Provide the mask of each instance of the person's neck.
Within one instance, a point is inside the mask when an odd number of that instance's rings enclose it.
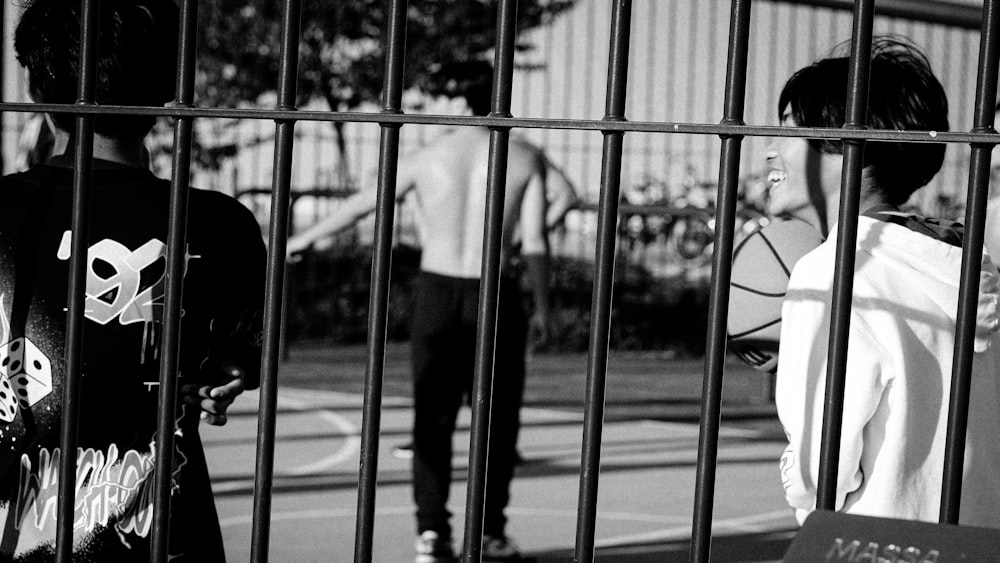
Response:
[[[144,158],[145,150],[141,140],[126,140],[109,137],[94,133],[93,158],[119,163],[124,165],[142,168],[147,166]],[[71,146],[73,136],[68,132],[56,129],[52,155],[56,156],[70,153],[76,148]]]
[[[862,169],[859,208],[859,213],[863,213],[874,206],[889,204],[884,191],[878,184],[875,173],[874,168],[870,166],[867,166]],[[835,225],[838,223],[839,207],[839,201],[835,201],[828,205],[827,222],[828,225]]]

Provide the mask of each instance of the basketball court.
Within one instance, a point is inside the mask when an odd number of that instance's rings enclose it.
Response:
[[[692,509],[698,435],[696,398],[700,392],[700,361],[632,354],[613,357],[610,365],[596,539],[600,561],[686,561]],[[294,351],[281,370],[270,555],[274,561],[347,561],[353,558],[362,411],[363,347]],[[586,357],[582,355],[539,356],[529,361],[529,380],[519,449],[524,459],[513,484],[508,531],[525,553],[540,562],[571,561],[575,539]],[[796,524],[784,502],[776,465],[784,441],[757,373],[732,363],[720,443],[713,560],[768,561],[780,559]],[[415,535],[408,460],[393,456],[392,448],[407,441],[413,412],[406,388],[406,345],[393,345],[387,355],[375,522],[374,561],[411,562]],[[257,393],[248,393],[235,404],[228,426],[203,430],[229,559],[247,561],[250,553]],[[456,536],[462,536],[470,413],[464,409],[455,438],[455,477],[451,501]]]

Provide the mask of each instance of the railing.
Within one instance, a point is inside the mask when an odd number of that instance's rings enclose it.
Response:
[[[395,213],[394,197],[400,126],[413,123],[485,126],[491,130],[487,215],[478,325],[464,552],[465,562],[480,561],[499,273],[501,218],[505,187],[506,147],[513,128],[573,129],[600,132],[604,138],[588,363],[575,560],[593,562],[612,289],[616,264],[623,139],[632,132],[722,136],[713,245],[714,249],[697,474],[691,561],[709,561],[710,554],[731,260],[736,233],[737,197],[742,142],[746,136],[780,136],[842,139],[846,147],[832,325],[819,507],[833,509],[845,373],[862,148],[869,140],[928,141],[928,132],[867,130],[863,128],[875,1],[860,0],[854,4],[848,119],[845,129],[770,127],[744,124],[751,0],[732,0],[724,103],[720,123],[678,123],[626,120],[632,0],[613,0],[605,110],[603,119],[527,119],[510,117],[517,0],[499,0],[492,113],[487,117],[412,116],[400,112],[407,0],[389,0],[383,103],[380,113],[296,111],[295,84],[300,1],[284,0],[278,103],[274,109],[216,109],[191,107],[197,0],[185,0],[175,107],[98,107],[93,102],[97,1],[84,0],[78,102],[74,105],[2,104],[6,112],[44,111],[76,114],[73,238],[66,360],[68,369],[63,426],[61,474],[73,475],[76,467],[76,401],[80,386],[87,220],[94,116],[105,112],[166,115],[176,118],[168,261],[168,288],[161,374],[159,452],[171,452],[180,315],[179,284],[183,270],[191,124],[195,118],[215,117],[275,120],[275,138],[265,315],[266,335],[257,449],[252,560],[268,560],[280,333],[294,128],[302,120],[379,123],[381,140],[369,328],[355,561],[371,561],[377,486],[379,430],[390,254]],[[997,77],[1000,0],[984,3],[973,131],[936,134],[934,141],[972,144],[966,229],[941,521],[957,522],[980,261],[983,244],[990,153],[998,138],[992,126]],[[170,455],[158,458],[153,561],[167,561]],[[59,487],[58,562],[71,561],[74,481],[66,478]]]

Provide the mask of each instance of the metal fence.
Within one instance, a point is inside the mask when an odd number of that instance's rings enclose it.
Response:
[[[730,14],[728,0],[643,0],[634,4],[629,72],[636,76],[626,101],[626,114],[633,120],[696,123],[715,122],[723,100],[726,40]],[[605,35],[610,30],[610,11],[603,0],[579,0],[577,7],[544,26],[519,33],[520,40],[534,48],[518,52],[514,70],[511,113],[518,116],[577,119],[602,113],[599,88],[608,46],[588,39]],[[833,46],[851,37],[850,1],[758,0],[751,15],[746,104],[747,122],[773,124],[781,78],[828,52]],[[337,207],[338,198],[374,181],[363,173],[378,168],[379,138],[377,124],[364,122],[340,123],[348,150],[338,152],[335,133],[328,123],[303,121],[295,128],[291,230],[309,225]],[[874,31],[904,35],[925,48],[952,102],[952,126],[963,129],[971,128],[971,95],[976,77],[965,62],[977,49],[977,7],[929,2],[896,2],[876,11]],[[718,181],[720,139],[715,135],[634,133],[623,142],[622,195],[630,204],[645,204],[644,187],[659,183],[671,194],[702,192],[703,206],[712,212]],[[256,212],[263,225],[268,222],[274,129],[261,120],[201,120],[196,123],[201,139],[215,149],[237,146],[236,153],[219,162],[217,171],[194,166],[194,184],[236,194]],[[597,226],[596,202],[600,191],[601,136],[587,129],[520,128],[516,133],[541,146],[577,186],[582,199],[591,204],[568,214],[566,235],[555,248],[563,255],[593,259]],[[964,177],[970,155],[966,146],[954,145],[948,149],[943,169],[913,200],[927,214],[952,218],[964,208]],[[662,236],[634,255],[634,263],[662,274],[707,280],[708,266],[693,266],[668,259],[673,241]],[[749,137],[743,141],[740,196],[753,207],[762,204],[765,137]],[[412,123],[400,132],[400,153],[408,152],[434,138],[434,126]],[[404,200],[395,215],[396,242],[406,244],[415,240],[412,203]],[[374,221],[369,218],[358,231],[362,241],[369,243]],[[417,112],[404,90],[402,109],[409,114]],[[171,167],[170,155],[156,160],[163,174]],[[169,129],[164,128],[157,143],[169,143]],[[301,109],[318,109],[322,104],[309,103]]]
[[[747,136],[841,139],[845,145],[845,169],[841,206],[818,508],[834,507],[840,424],[843,399],[863,145],[868,140],[930,141],[929,132],[868,130],[864,126],[875,0],[854,2],[847,123],[843,129],[771,127],[743,123],[752,1],[732,0],[721,123],[679,123],[626,120],[632,17],[632,0],[612,0],[604,117],[600,119],[517,118],[510,116],[517,0],[499,0],[492,111],[488,117],[413,116],[401,112],[407,0],[388,0],[383,102],[380,113],[300,111],[295,106],[297,53],[300,13],[299,0],[285,0],[276,106],[272,109],[222,109],[193,107],[198,0],[183,0],[176,104],[170,108],[96,106],[94,99],[97,0],[83,0],[78,100],[75,105],[2,104],[0,110],[60,112],[76,114],[73,234],[66,354],[67,375],[60,464],[61,475],[75,474],[77,409],[81,370],[87,219],[95,115],[104,112],[175,117],[165,319],[161,368],[159,452],[173,452],[173,406],[176,396],[180,306],[192,124],[196,118],[211,117],[274,120],[275,130],[265,313],[265,335],[255,488],[252,560],[268,560],[281,313],[295,127],[302,121],[378,123],[381,133],[365,389],[355,560],[363,563],[372,559],[390,248],[393,236],[396,173],[401,125],[412,123],[481,126],[490,128],[490,170],[477,339],[464,552],[465,562],[480,562],[500,256],[501,224],[505,185],[506,150],[512,128],[593,131],[603,135],[596,251],[575,560],[593,562],[611,304],[621,192],[623,143],[627,133],[679,134],[721,137],[707,357],[705,361],[691,561],[709,561],[726,342],[726,320],[742,143]],[[972,131],[935,134],[934,141],[972,144],[961,290],[940,521],[957,523],[981,251],[983,246],[990,153],[998,137],[992,126],[1000,48],[1000,0],[988,0],[983,7]],[[167,561],[171,456],[157,457],[153,561]],[[59,486],[57,561],[71,561],[75,481],[62,479]]]

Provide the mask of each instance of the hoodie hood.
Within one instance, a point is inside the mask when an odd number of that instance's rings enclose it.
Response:
[[[985,351],[989,348],[993,333],[997,332],[1000,322],[998,315],[998,302],[1000,302],[1000,274],[988,254],[984,252],[981,268],[979,290],[979,299],[978,303],[975,346],[975,352],[980,353]]]
[[[954,240],[961,240],[961,224],[955,229],[942,229],[939,222],[934,225],[943,235],[939,237],[929,234],[920,216],[909,216],[911,225],[892,221],[877,220],[867,216],[859,217],[857,269],[863,268],[866,255],[895,263],[897,272],[904,272],[900,280],[908,291],[918,291],[924,293],[937,303],[942,313],[955,322],[957,314],[961,272],[962,248],[953,244]],[[1000,315],[997,310],[1000,299],[1000,273],[988,254],[984,251],[982,255],[974,348],[977,353],[986,352],[1000,327]],[[829,238],[835,240],[835,231]],[[914,275],[905,275],[908,270]]]

